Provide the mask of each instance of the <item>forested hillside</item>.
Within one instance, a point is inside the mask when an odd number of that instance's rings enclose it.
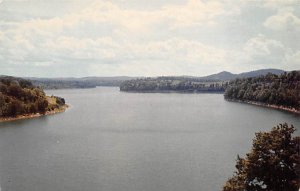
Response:
[[[262,103],[267,104],[271,104],[285,107],[295,109],[299,111],[300,109],[300,71],[293,71],[288,73],[284,73],[280,75],[270,74],[265,75],[265,76],[249,78],[241,79],[237,79],[230,82],[226,90],[224,95],[225,99],[245,101],[253,101]]]
[[[224,92],[227,84],[228,83],[224,82],[207,81],[200,79],[196,78],[182,77],[159,77],[157,78],[146,78],[126,81],[121,84],[120,86],[120,90],[122,91],[126,91],[149,92],[157,92],[170,91],[191,92]]]
[[[40,113],[44,115],[47,111],[51,111],[59,108],[65,104],[65,100],[63,98],[55,97],[56,96],[47,97],[42,89],[40,89],[32,85],[30,81],[19,78],[4,76],[0,77],[0,117],[13,117],[19,115]]]

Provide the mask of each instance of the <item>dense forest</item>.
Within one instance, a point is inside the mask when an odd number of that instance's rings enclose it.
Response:
[[[286,72],[280,75],[268,74],[264,76],[249,78],[241,79],[237,79],[230,82],[226,90],[224,95],[225,99],[231,100],[252,101],[261,103],[265,104],[269,104],[281,106],[298,110],[300,110],[300,71],[293,71],[291,72]]]
[[[120,91],[153,92],[175,91],[186,92],[224,92],[225,89],[227,85],[227,82],[212,81],[200,79],[199,78],[181,77],[159,77],[155,78],[145,78],[133,80],[129,80],[124,82],[120,85]]]
[[[39,113],[44,114],[48,111],[51,111],[59,108],[65,104],[65,100],[62,98],[54,96],[49,97],[45,95],[43,90],[33,85],[31,81],[19,78],[4,76],[0,76],[0,117],[13,117],[19,115]]]

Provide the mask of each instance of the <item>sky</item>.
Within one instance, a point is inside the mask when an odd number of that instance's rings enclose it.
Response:
[[[223,71],[237,73],[267,68],[276,68],[286,70],[300,70],[300,0],[240,0],[222,0],[218,1],[202,0],[112,0],[108,1],[94,0],[0,0],[0,74],[27,77],[72,77],[95,76],[154,76],[179,75],[202,76]]]

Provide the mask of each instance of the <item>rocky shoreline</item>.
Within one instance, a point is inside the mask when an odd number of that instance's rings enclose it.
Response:
[[[70,106],[66,104],[64,105],[59,108],[57,108],[51,111],[48,111],[44,114],[37,113],[33,114],[19,115],[15,117],[0,117],[0,122],[6,122],[18,120],[27,119],[35,118],[47,115],[52,115],[60,113],[65,112],[65,110]]]
[[[251,101],[245,101],[233,99],[225,99],[228,101],[242,103],[254,105],[262,107],[265,107],[274,109],[288,112],[300,115],[300,110],[298,110],[294,108],[290,108],[282,106],[271,104],[267,104],[259,102]]]

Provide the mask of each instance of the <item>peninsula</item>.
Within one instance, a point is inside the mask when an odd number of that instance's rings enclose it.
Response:
[[[60,97],[54,96],[47,96],[43,90],[38,87],[34,86],[31,81],[20,78],[13,77],[7,76],[1,76],[0,79],[0,122],[22,119],[38,117],[40,116],[53,114],[65,111],[68,106],[65,103],[65,99]]]

